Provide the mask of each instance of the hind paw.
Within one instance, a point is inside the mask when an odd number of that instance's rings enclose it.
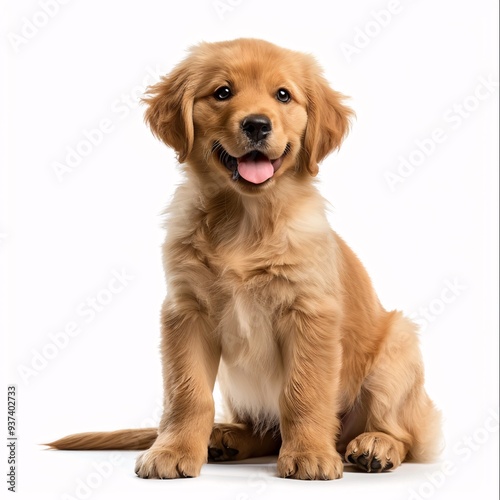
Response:
[[[395,469],[399,466],[404,458],[404,445],[392,437],[382,432],[368,432],[362,434],[350,442],[347,447],[345,455],[346,461],[354,465],[361,470],[367,472],[377,473]]]

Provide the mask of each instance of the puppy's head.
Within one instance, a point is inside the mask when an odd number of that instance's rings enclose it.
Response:
[[[257,194],[269,189],[283,178],[300,177],[318,174],[318,162],[340,145],[348,129],[351,110],[342,103],[343,96],[330,88],[313,58],[307,55],[280,48],[267,42],[253,39],[240,39],[227,42],[203,43],[192,49],[188,57],[158,83],[148,90],[146,118],[154,134],[175,150],[181,163],[185,162],[200,175],[230,186],[242,194]]]

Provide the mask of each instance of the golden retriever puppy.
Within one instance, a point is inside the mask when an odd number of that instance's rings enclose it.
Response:
[[[50,444],[58,449],[147,449],[137,460],[136,473],[143,478],[170,478],[198,476],[204,462],[241,459],[279,453],[277,465],[278,476],[302,479],[337,479],[343,475],[343,458],[365,472],[380,472],[397,468],[404,460],[427,461],[436,455],[441,419],[424,388],[424,374],[415,325],[398,312],[383,309],[358,258],[326,222],[325,203],[312,182],[320,162],[340,145],[347,132],[352,111],[343,103],[343,96],[329,87],[313,57],[252,38],[218,43],[201,43],[167,76],[148,90],[146,119],[155,135],[176,152],[185,169],[185,181],[177,190],[168,212],[167,235],[163,250],[168,293],[161,314],[164,385],[164,413],[159,428],[73,435]],[[213,387],[217,376],[225,402],[229,423],[214,423]]]

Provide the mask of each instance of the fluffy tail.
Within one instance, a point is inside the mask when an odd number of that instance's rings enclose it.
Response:
[[[52,448],[62,450],[144,450],[149,448],[153,443],[157,437],[158,433],[156,428],[145,428],[141,429],[129,429],[110,432],[89,432],[70,435],[45,445]]]

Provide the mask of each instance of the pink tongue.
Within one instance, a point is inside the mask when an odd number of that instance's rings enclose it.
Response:
[[[274,175],[274,169],[272,163],[264,155],[260,155],[255,159],[251,159],[253,155],[249,154],[242,157],[238,160],[238,172],[244,179],[252,183],[257,184],[263,183]]]

